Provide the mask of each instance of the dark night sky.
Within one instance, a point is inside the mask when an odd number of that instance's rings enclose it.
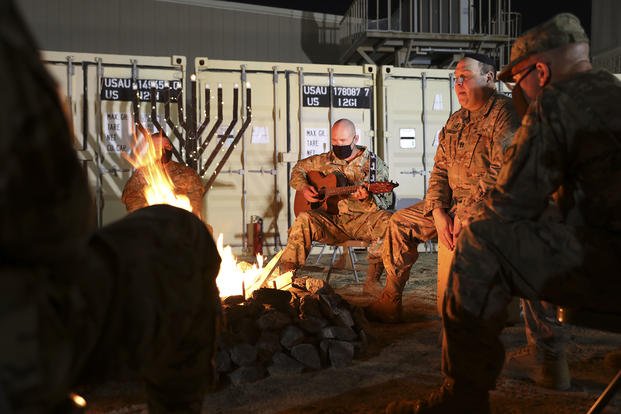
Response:
[[[546,20],[556,14],[562,12],[571,12],[577,15],[580,19],[588,34],[590,35],[591,17],[591,0],[512,0],[512,10],[522,13],[522,29],[525,30],[537,24]],[[234,0],[238,2],[279,7],[308,11],[320,12],[343,15],[353,0]]]

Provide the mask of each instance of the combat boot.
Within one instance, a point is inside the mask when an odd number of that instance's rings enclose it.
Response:
[[[402,297],[401,293],[395,293],[389,292],[385,288],[378,299],[377,299],[364,309],[366,317],[371,321],[387,323],[398,323],[402,321]]]
[[[455,385],[454,381],[446,379],[439,390],[434,391],[427,399],[414,401],[409,401],[405,400],[392,402],[386,407],[385,414],[490,414],[491,410],[489,402],[489,394],[487,390],[480,390],[469,387],[459,387]]]
[[[375,262],[369,263],[366,276],[365,282],[363,286],[363,293],[376,297],[377,297],[381,294],[383,287],[380,282],[380,278],[382,273],[384,269],[383,262]]]
[[[506,358],[504,369],[507,376],[520,379],[530,379],[537,385],[546,388],[561,391],[569,389],[571,385],[570,373],[566,357],[564,352],[557,354],[540,350],[533,346],[527,346],[511,354]]]
[[[396,274],[387,271],[386,280],[386,284],[379,298],[365,308],[365,314],[368,319],[372,321],[387,323],[397,323],[402,321],[402,293],[410,273],[411,265]]]

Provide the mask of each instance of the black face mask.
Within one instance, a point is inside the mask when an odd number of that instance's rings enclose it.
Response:
[[[519,84],[514,87],[512,91],[512,99],[514,107],[521,120],[526,114],[529,106],[529,104],[520,85]]]
[[[332,146],[332,150],[335,156],[340,159],[346,159],[351,156],[352,152],[353,154],[353,149],[351,144],[349,145],[345,145],[341,146],[335,145]]]

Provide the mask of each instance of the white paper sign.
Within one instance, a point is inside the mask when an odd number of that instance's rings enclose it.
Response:
[[[103,145],[106,152],[111,153],[129,152],[131,149],[131,145],[133,140],[132,117],[132,113],[120,112],[110,112],[102,114],[102,127]]]
[[[111,153],[131,152],[134,137],[133,124],[133,114],[130,112],[107,112],[102,114],[102,121],[103,145],[106,152]],[[140,122],[145,129],[152,134],[158,131],[151,119],[150,114],[140,113]],[[164,114],[157,114],[157,119],[166,134],[170,139],[174,140],[170,129],[166,123]],[[143,138],[139,133],[137,137],[140,142]]]
[[[415,129],[411,128],[401,129],[399,134],[400,138],[400,148],[416,148],[416,136]]]
[[[256,144],[268,144],[269,142],[269,136],[268,129],[267,127],[259,126],[253,126],[252,132],[251,143]]]
[[[441,111],[444,109],[443,104],[443,98],[441,94],[436,94],[435,97],[433,106],[433,110],[437,111]]]
[[[312,155],[323,153],[329,151],[329,134],[327,128],[305,128],[304,139],[304,143],[302,154],[302,159]]]

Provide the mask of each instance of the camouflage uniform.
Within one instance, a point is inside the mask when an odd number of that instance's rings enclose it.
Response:
[[[39,60],[34,44],[12,2],[2,1],[0,7],[0,76],[11,80],[0,103],[0,123],[3,127],[0,143],[0,349],[0,411],[18,413],[61,412],[71,387],[117,373],[121,365],[130,364],[146,380],[150,412],[199,412],[204,392],[212,371],[216,320],[219,310],[219,300],[215,280],[220,260],[213,241],[202,223],[190,213],[168,206],[152,206],[130,215],[125,219],[93,233],[94,215],[86,177],[77,159],[68,126],[61,109],[56,87]]]
[[[391,213],[385,210],[391,205],[391,194],[372,194],[368,199],[361,201],[346,196],[338,202],[338,215],[333,215],[323,211],[313,210],[299,214],[289,231],[288,243],[281,257],[281,265],[297,268],[303,266],[310,250],[312,241],[318,241],[329,244],[334,244],[348,240],[365,240],[373,243],[369,248],[369,262],[380,262],[379,247],[384,236],[387,223]],[[361,183],[368,180],[370,175],[370,151],[364,147],[356,147],[364,152],[350,162],[339,159],[331,152],[315,155],[299,161],[294,167],[291,173],[290,186],[300,192],[308,183],[306,176],[307,172],[315,170],[324,173],[340,172],[352,183]],[[388,181],[388,169],[381,159],[377,158],[376,177],[377,181]]]
[[[195,213],[201,219],[203,198],[206,190],[202,181],[196,171],[185,165],[174,161],[170,161],[163,164],[175,187],[175,193],[185,195],[189,198],[194,215]],[[124,188],[122,196],[122,200],[126,207],[129,213],[148,205],[143,192],[147,182],[140,168],[129,179]]]
[[[389,295],[400,295],[409,276],[411,267],[418,257],[417,245],[436,236],[436,229],[431,214],[434,208],[444,208],[463,220],[469,219],[475,210],[480,207],[484,198],[493,186],[501,166],[504,149],[508,146],[519,123],[517,116],[512,108],[510,99],[501,94],[495,93],[480,109],[472,112],[463,108],[451,115],[441,132],[433,169],[429,182],[429,188],[424,201],[396,212],[391,218],[386,235],[382,255],[387,274],[387,282],[384,292]]]
[[[477,389],[486,390],[493,388],[503,362],[503,347],[498,337],[504,323],[506,307],[514,294],[535,301],[541,299],[560,305],[588,308],[604,312],[619,313],[621,308],[618,298],[621,282],[618,276],[618,255],[621,248],[621,132],[618,113],[621,103],[621,82],[605,71],[587,71],[548,85],[531,105],[515,138],[515,144],[507,150],[503,167],[487,208],[481,218],[466,228],[458,242],[446,296],[443,317],[445,340],[443,351],[443,372],[456,383],[467,384]],[[551,220],[541,216],[555,191],[563,220]]]

